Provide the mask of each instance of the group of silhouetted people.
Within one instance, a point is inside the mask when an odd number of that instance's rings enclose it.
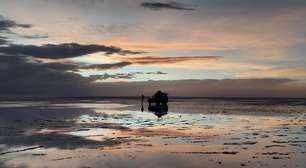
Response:
[[[168,100],[168,94],[159,90],[153,96],[148,99],[149,107],[148,105],[148,110],[153,112],[155,112],[153,113],[159,117],[163,116],[163,115],[167,114],[168,110],[168,104],[167,106]]]
[[[168,94],[163,92],[159,90],[159,91],[156,92],[153,97],[152,97],[148,99],[149,105],[149,106],[153,103],[155,103],[156,107],[157,106],[167,105],[168,101]]]

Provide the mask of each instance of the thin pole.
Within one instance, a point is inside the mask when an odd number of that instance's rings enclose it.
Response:
[[[141,107],[142,105],[141,109],[142,113],[144,111],[144,107],[143,103],[144,99],[144,95],[142,93],[141,100]]]

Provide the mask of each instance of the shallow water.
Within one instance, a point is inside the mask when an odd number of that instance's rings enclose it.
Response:
[[[80,167],[200,167],[303,167],[306,163],[306,100],[302,99],[178,99],[170,101],[168,114],[159,119],[152,113],[139,111],[139,101],[132,99],[105,99],[101,100],[54,100],[32,101],[1,101],[0,106],[0,167]]]

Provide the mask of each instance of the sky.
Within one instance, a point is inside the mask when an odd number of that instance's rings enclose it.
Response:
[[[156,0],[0,0],[0,96],[136,96],[142,93],[150,94],[158,89],[164,90],[175,96],[228,97],[306,97],[306,1],[302,0],[180,0],[173,1]]]

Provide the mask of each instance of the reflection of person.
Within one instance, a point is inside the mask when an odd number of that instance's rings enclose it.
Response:
[[[142,113],[144,110],[143,102],[144,100],[144,95],[142,93],[141,100],[141,107],[142,105],[141,109]]]

